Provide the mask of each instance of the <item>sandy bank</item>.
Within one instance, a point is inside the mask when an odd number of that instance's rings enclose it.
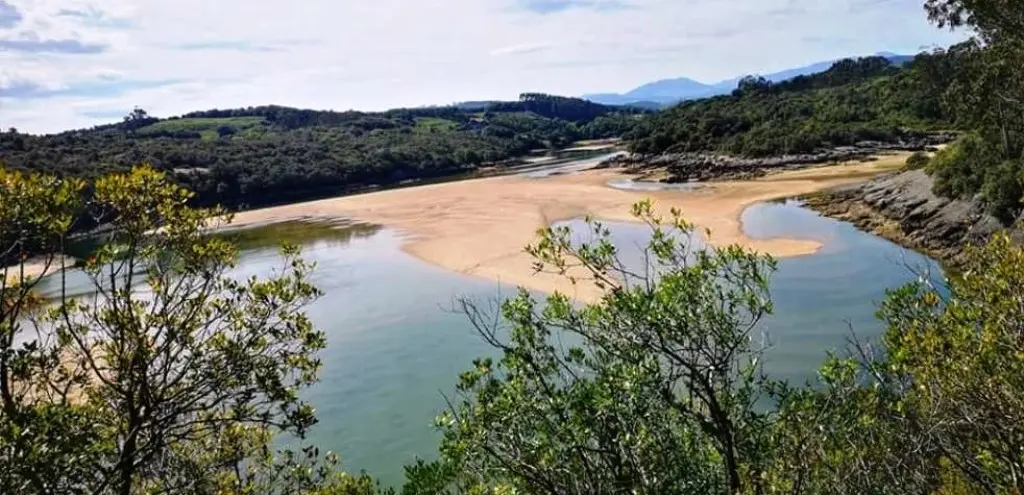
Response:
[[[806,194],[828,188],[865,180],[879,173],[893,170],[903,165],[907,154],[895,154],[873,162],[849,164],[784,172],[755,180],[711,183],[700,191],[630,191],[611,188],[607,183],[623,176],[615,170],[598,170],[540,179],[511,176],[454,182],[350,196],[242,212],[236,215],[234,225],[240,226],[302,218],[347,218],[374,223],[397,229],[408,235],[404,250],[426,261],[462,273],[547,292],[558,290],[587,300],[597,295],[593,288],[574,287],[560,277],[533,274],[531,258],[523,252],[523,247],[534,240],[537,229],[556,221],[590,215],[604,220],[630,221],[630,206],[641,199],[652,198],[660,212],[675,207],[700,228],[712,230],[711,242],[717,245],[736,243],[779,257],[813,254],[820,246],[819,242],[806,239],[752,239],[744,235],[739,216],[748,205],[761,201]]]
[[[5,276],[8,284],[17,283],[23,276],[25,280],[32,279],[45,275],[57,273],[62,270],[62,260],[58,257],[50,257],[40,256],[26,260],[23,264],[6,267],[0,267],[0,276]],[[66,257],[63,261],[65,267],[69,267],[74,266],[75,260],[70,257]]]

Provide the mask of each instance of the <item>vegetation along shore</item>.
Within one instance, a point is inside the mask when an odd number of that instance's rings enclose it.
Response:
[[[137,107],[119,122],[49,135],[0,132],[0,493],[36,495],[575,495],[660,494],[769,495],[997,495],[1024,493],[1024,248],[1019,224],[1024,218],[1024,7],[1019,0],[924,0],[924,15],[935,27],[959,30],[967,41],[911,56],[882,55],[838,60],[825,69],[776,80],[748,75],[708,99],[612,105],[541,93],[524,93],[515,101],[485,101],[374,112],[308,110],[276,106],[205,110],[160,119]],[[0,52],[30,54],[33,73],[56,51],[98,56],[107,45],[23,35],[19,24],[43,25],[33,3],[0,0]],[[899,246],[795,206],[759,203],[796,196],[822,212],[951,262],[944,272],[928,256],[915,257],[941,273],[903,273],[904,265],[879,261]],[[532,15],[608,15],[668,5],[579,2],[527,2]],[[14,79],[0,76],[0,97],[65,95],[74,91]],[[78,237],[102,229],[103,237],[75,270],[52,276]],[[130,30],[129,22],[99,12],[61,9],[51,17]],[[239,240],[213,232],[232,216],[234,228],[277,225],[283,230],[247,231],[262,247],[246,251]],[[552,56],[563,47],[555,43],[492,50],[496,57]],[[285,222],[311,219],[346,220],[346,228],[321,237],[309,225]],[[195,43],[254,57],[283,47]],[[444,44],[459,45],[461,28],[439,17],[415,28],[446,27]],[[268,250],[266,237],[286,237],[285,230],[305,231],[309,238]],[[565,150],[611,155],[561,163],[546,156]],[[750,212],[771,210],[775,223],[754,236]],[[396,468],[389,479],[363,468],[373,457]],[[486,285],[499,289],[496,301],[461,295]],[[877,315],[850,323],[852,305]],[[829,229],[834,238],[816,238],[810,224]],[[451,57],[462,65],[483,64],[483,58]],[[438,299],[455,309],[439,318]],[[852,331],[845,348],[831,345]]]

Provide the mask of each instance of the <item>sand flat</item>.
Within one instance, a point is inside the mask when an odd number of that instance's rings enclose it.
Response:
[[[639,200],[651,198],[661,213],[673,207],[680,209],[686,219],[702,230],[710,228],[713,245],[739,244],[780,258],[814,253],[821,245],[815,240],[778,238],[762,240],[752,239],[743,234],[740,216],[746,207],[757,202],[811,193],[831,187],[863,181],[879,173],[895,170],[904,164],[907,152],[883,156],[874,162],[844,164],[782,172],[755,180],[714,182],[697,191],[630,191],[610,188],[607,182],[624,176],[615,170],[598,170],[540,179],[511,176],[461,181],[375,192],[248,211],[235,214],[234,227],[303,218],[342,218],[378,224],[399,230],[407,236],[403,249],[422,260],[462,273],[547,292],[558,290],[583,299],[593,299],[598,293],[586,284],[573,285],[561,277],[533,272],[531,259],[522,248],[535,239],[537,230],[551,223],[588,215],[609,221],[631,221],[630,206]]]
[[[63,268],[74,266],[75,260],[70,257],[64,257],[63,260],[58,256],[49,257],[45,256],[38,256],[25,260],[21,265],[13,265],[6,267],[0,267],[0,271],[6,279],[7,285],[13,285],[21,282],[23,278],[27,280],[49,275],[60,272]]]

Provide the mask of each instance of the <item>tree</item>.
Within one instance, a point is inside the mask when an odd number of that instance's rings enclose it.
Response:
[[[255,206],[320,197],[327,191],[353,191],[367,186],[393,184],[409,178],[432,178],[462,174],[486,162],[496,162],[519,156],[550,143],[563,144],[582,138],[615,137],[641,115],[613,107],[585,105],[580,101],[559,102],[559,116],[545,117],[528,111],[528,106],[542,103],[508,102],[502,109],[483,116],[478,111],[453,108],[402,109],[376,113],[319,111],[272,106],[203,111],[163,120],[136,111],[124,122],[44,136],[0,133],[0,157],[8,167],[92,180],[113,172],[128,172],[135,163],[148,162],[157,170],[182,172],[175,179],[195,193],[196,206],[222,205],[231,209],[246,204]],[[427,118],[446,120],[434,132],[416,132],[418,123]],[[571,114],[584,120],[566,121]],[[240,139],[227,139],[232,130]],[[203,139],[215,134],[223,139]],[[393,159],[378,159],[385,154]]]
[[[1017,493],[1024,487],[1024,367],[1020,330],[1024,325],[1024,248],[1000,233],[984,246],[966,248],[964,269],[934,285],[927,277],[889,292],[878,313],[887,328],[877,345],[856,339],[849,355],[829,354],[814,385],[796,386],[764,378],[758,364],[759,347],[751,340],[752,324],[771,307],[766,289],[771,260],[734,247],[691,253],[686,240],[691,227],[677,218],[664,223],[652,215],[649,203],[640,203],[635,212],[652,227],[652,239],[644,254],[648,269],[638,273],[620,263],[606,229],[592,222],[592,242],[575,243],[569,230],[545,229],[539,242],[529,249],[543,268],[608,289],[598,302],[581,307],[558,293],[541,305],[526,292],[503,304],[500,320],[467,300],[463,305],[484,339],[498,351],[497,359],[480,358],[460,378],[459,397],[437,421],[443,433],[440,461],[409,466],[406,494],[469,493],[620,493],[938,494]]]
[[[734,90],[734,94],[739,95],[755,94],[769,92],[773,84],[765,78],[760,76],[744,76],[739,82],[736,89]]]
[[[990,43],[1010,42],[1015,44],[1024,42],[1024,12],[1019,3],[1013,0],[926,0],[925,6],[929,19],[941,27],[954,29],[964,27],[972,29],[983,42]]]
[[[1020,329],[1024,327],[1024,250],[1003,233],[995,235],[985,246],[965,248],[968,263],[962,272],[946,279],[948,293],[924,284],[915,284],[892,293],[880,311],[888,327],[884,340],[888,353],[876,368],[886,370],[886,380],[911,385],[900,389],[895,418],[913,426],[913,431],[920,432],[924,442],[955,473],[962,483],[987,493],[1012,493],[1024,489],[1024,456],[1020,453],[1024,442],[1024,362],[1022,358]]]
[[[821,370],[822,384],[816,389],[789,390],[780,408],[777,435],[787,439],[777,452],[778,470],[794,474],[807,493],[1017,493],[1024,487],[1022,447],[1024,443],[1024,365],[1021,356],[1020,329],[1024,323],[1024,250],[1004,233],[995,235],[985,246],[966,246],[963,269],[935,286],[924,279],[889,292],[878,313],[887,327],[876,352],[862,341],[849,358],[832,357]]]
[[[462,399],[437,421],[444,433],[439,464],[413,470],[435,481],[448,475],[450,483],[468,489],[474,486],[502,486],[525,493],[736,493],[759,486],[765,457],[765,425],[769,415],[755,405],[768,383],[760,370],[759,347],[752,334],[756,322],[772,308],[765,288],[774,261],[736,247],[691,250],[692,227],[677,215],[663,222],[646,201],[635,206],[634,214],[653,228],[645,271],[633,272],[620,264],[606,228],[591,221],[594,243],[575,244],[568,228],[546,229],[540,241],[528,250],[539,260],[537,266],[608,290],[600,301],[578,308],[566,295],[553,294],[542,307],[525,291],[501,306],[508,329],[499,328],[487,313],[468,300],[463,306],[484,339],[500,353],[498,360],[480,359],[462,376],[458,388]]]
[[[140,128],[150,124],[156,121],[156,119],[151,118],[146,111],[141,108],[136,106],[130,113],[123,118],[122,127],[126,130],[133,133]]]
[[[21,493],[118,493],[322,493],[372,493],[374,483],[366,477],[352,478],[337,470],[312,447],[299,454],[286,451],[274,456],[272,441],[281,434],[300,439],[315,421],[312,407],[299,398],[299,391],[315,382],[320,363],[314,354],[325,346],[324,334],[315,328],[301,309],[320,294],[306,279],[313,266],[302,261],[296,248],[285,247],[282,267],[272,278],[239,280],[231,274],[237,257],[235,248],[209,230],[227,219],[220,210],[189,208],[190,192],[169,183],[162,173],[143,167],[97,180],[89,208],[111,228],[106,242],[84,265],[96,293],[79,299],[63,298],[37,319],[35,339],[25,331],[24,320],[10,310],[4,314],[0,352],[0,379],[4,407],[0,422],[0,463],[4,464],[2,487]],[[50,189],[56,178],[7,174],[0,176],[18,204],[9,203],[7,193],[0,200],[0,214],[27,219],[14,225],[14,246],[25,245],[26,235],[59,238],[68,231],[80,182]]]
[[[926,7],[930,19],[941,27],[970,29],[975,36],[969,42],[956,47],[959,63],[951,84],[944,95],[946,105],[958,124],[974,133],[985,142],[984,153],[975,158],[968,150],[966,159],[982,163],[971,174],[984,178],[966,193],[981,193],[995,215],[1008,222],[1014,219],[1021,209],[1021,178],[1024,173],[1024,69],[1024,7],[1018,2],[1001,0],[991,1],[965,0],[927,0]]]
[[[140,121],[149,118],[148,113],[143,109],[137,106],[128,114],[124,118],[124,122],[136,121]]]
[[[223,138],[224,137],[230,136],[236,133],[235,128],[225,125],[221,125],[216,128],[216,131],[219,137]]]
[[[61,357],[55,349],[43,349],[31,340],[23,343],[29,331],[27,317],[43,303],[34,292],[41,276],[63,267],[64,259],[51,253],[60,253],[65,238],[82,208],[80,193],[83,183],[76,180],[61,180],[54,177],[21,174],[0,169],[0,308],[0,466],[0,487],[13,493],[57,493],[89,476],[77,463],[78,458],[88,454],[95,432],[88,420],[88,410],[70,404],[54,405],[37,403],[38,390],[25,386],[37,377],[37,370],[54,367]],[[28,257],[37,253],[50,253],[36,259],[31,266]]]
[[[886,141],[899,144],[918,139],[929,129],[950,127],[940,102],[951,77],[947,71],[925,69],[942,68],[954,55],[942,53],[924,55],[923,67],[898,67],[883,57],[870,57],[837,61],[826,71],[779,82],[771,82],[756,76],[744,77],[732,94],[685,102],[651,116],[646,123],[636,124],[629,134],[631,150],[640,153],[716,153],[751,157],[809,153],[824,147],[848,146],[864,140]]]

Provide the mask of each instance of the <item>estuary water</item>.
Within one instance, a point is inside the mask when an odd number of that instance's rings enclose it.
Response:
[[[386,484],[400,484],[403,464],[434,457],[439,436],[432,426],[433,418],[446,406],[442,393],[451,394],[459,373],[468,368],[474,358],[489,353],[464,316],[452,310],[458,297],[487,302],[514,295],[514,288],[452,272],[426,264],[401,251],[402,233],[370,225],[288,222],[231,233],[242,248],[239,275],[268,274],[280,265],[276,244],[283,239],[302,244],[306,258],[318,264],[312,279],[326,294],[308,309],[313,319],[328,335],[328,347],[322,354],[322,380],[305,395],[316,406],[319,420],[308,440],[341,455],[344,467],[350,471],[366,470]],[[862,339],[876,336],[882,328],[872,315],[886,288],[894,288],[927,272],[939,274],[936,262],[846,224],[825,218],[791,201],[759,204],[747,209],[742,218],[746,232],[755,238],[781,236],[819,240],[825,244],[817,254],[781,260],[771,286],[776,312],[761,325],[771,344],[765,366],[773,376],[799,382],[812,379],[827,350],[842,350],[853,328]],[[617,244],[625,251],[645,243],[647,228],[633,224],[607,223]],[[70,292],[86,292],[89,284],[79,272],[67,273]],[[44,289],[57,290],[56,279],[50,279]],[[568,222],[575,230],[583,227],[582,221]]]

